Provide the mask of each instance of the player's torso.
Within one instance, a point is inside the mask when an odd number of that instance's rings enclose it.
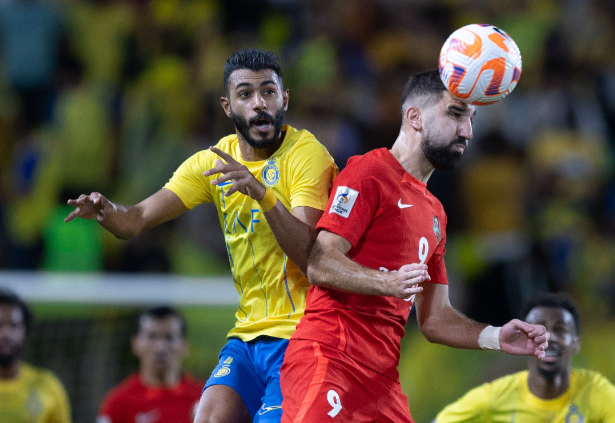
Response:
[[[562,423],[598,423],[602,421],[590,405],[590,395],[592,386],[591,375],[584,372],[574,372],[569,390],[557,398],[550,400],[539,399],[530,392],[527,386],[527,370],[515,375],[515,384],[509,389],[495,389],[490,396],[489,406],[491,419],[495,423],[541,423],[545,422]]]
[[[290,261],[279,246],[258,203],[248,196],[237,192],[226,198],[225,193],[232,187],[230,180],[213,188],[213,199],[217,206],[220,222],[224,236],[235,286],[240,296],[236,327],[228,334],[248,340],[261,334],[288,338],[294,329],[295,324],[303,314],[305,299],[309,283],[292,261]],[[290,192],[294,176],[287,159],[292,152],[292,143],[285,144],[268,160],[253,162],[242,162],[257,179],[272,190],[283,205],[290,211]],[[240,161],[239,147],[234,143],[219,144],[220,148]],[[284,333],[276,333],[278,329]]]
[[[58,406],[54,403],[55,399],[49,389],[48,382],[44,380],[45,375],[37,374],[37,370],[28,368],[29,369],[21,368],[26,374],[15,383],[0,381],[0,423],[43,423],[52,418],[53,407]]]
[[[396,377],[400,343],[411,307],[413,302],[391,297],[356,295],[324,288],[312,287],[308,294],[306,315],[298,326],[297,337],[318,340],[345,351],[353,358],[359,358],[366,366],[391,377]],[[401,174],[385,167],[378,177],[378,197],[370,200],[378,204],[373,220],[355,247],[348,252],[348,256],[361,265],[385,272],[395,272],[404,264],[427,263],[442,239],[444,229],[441,225],[444,215],[441,205],[421,184],[406,173]],[[304,326],[303,321],[314,323]],[[335,198],[331,206],[335,206]]]
[[[192,423],[194,418],[199,399],[199,391],[194,392],[194,389],[186,389],[186,392],[179,392],[171,390],[159,390],[151,389],[143,392],[126,402],[124,410],[117,410],[125,416],[126,422],[145,423]]]

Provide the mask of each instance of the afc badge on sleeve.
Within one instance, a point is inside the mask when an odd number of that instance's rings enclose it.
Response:
[[[347,219],[359,194],[359,192],[344,186],[339,186],[335,194],[329,213],[334,213],[339,215]]]

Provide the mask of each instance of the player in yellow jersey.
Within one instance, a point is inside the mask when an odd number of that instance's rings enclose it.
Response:
[[[71,423],[70,408],[67,395],[60,381],[50,371],[33,367],[21,361],[27,339],[31,326],[31,313],[27,305],[15,293],[0,287],[0,423]]]
[[[443,409],[436,418],[435,423],[487,422],[500,423],[615,423],[615,386],[601,375],[593,371],[582,369],[573,369],[571,365],[572,356],[578,352],[580,347],[579,330],[579,316],[576,306],[568,299],[560,295],[546,295],[531,302],[525,307],[526,322],[544,325],[551,335],[544,360],[539,360],[535,357],[529,358],[529,370],[506,376],[471,390],[456,402]]]
[[[230,332],[228,342],[219,355],[220,361],[204,388],[195,422],[279,422],[281,418],[281,395],[279,381],[279,370],[288,341],[303,313],[309,283],[305,276],[308,256],[316,236],[315,226],[326,206],[330,189],[337,170],[329,153],[309,132],[282,124],[289,100],[289,91],[283,88],[282,72],[273,53],[250,49],[236,52],[226,62],[224,72],[225,97],[220,98],[222,107],[235,126],[235,134],[222,138],[214,148],[197,153],[182,164],[164,188],[135,206],[116,205],[97,192],[67,202],[77,208],[64,220],[69,221],[75,218],[96,219],[107,230],[122,239],[131,238],[156,225],[174,218],[199,204],[210,202],[216,205],[225,239],[234,283],[239,294],[236,325]]]

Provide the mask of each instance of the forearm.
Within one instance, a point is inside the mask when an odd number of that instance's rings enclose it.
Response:
[[[284,252],[293,263],[298,266],[304,275],[307,274],[307,266],[309,255],[317,235],[317,230],[312,226],[304,222],[295,216],[278,200],[276,205],[264,214],[268,224],[272,231],[276,240]]]
[[[444,284],[429,283],[423,285],[424,289],[421,295],[416,295],[415,304],[418,324],[422,333],[428,341],[457,348],[472,349],[479,349],[478,337],[486,325],[473,321],[452,307],[449,300],[448,291],[448,285]]]
[[[137,236],[147,229],[144,224],[143,216],[139,208],[132,206],[128,206],[116,203],[112,203],[114,207],[112,212],[105,216],[104,220],[98,222],[106,230],[112,234],[118,239],[127,240]]]
[[[482,331],[487,325],[475,321],[465,316],[456,310],[449,304],[447,304],[437,311],[430,314],[429,318],[418,318],[420,330],[428,341],[456,348],[469,349],[480,349],[478,338]]]
[[[367,268],[360,265],[349,258],[336,248],[331,248],[323,249],[321,245],[317,242],[315,244],[309,259],[308,268],[308,278],[313,285],[326,287],[354,294],[373,295],[385,296],[391,294],[387,289],[387,273],[373,269]]]

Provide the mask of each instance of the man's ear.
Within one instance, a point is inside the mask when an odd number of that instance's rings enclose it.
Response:
[[[231,112],[230,101],[225,97],[221,97],[220,100],[221,105],[226,115],[230,118],[231,116]]]
[[[289,99],[289,90],[287,89],[282,92],[284,107],[284,109],[285,113],[288,109]]]
[[[578,337],[578,336],[574,338],[572,347],[573,355],[574,355],[578,354],[580,350],[580,346],[581,342],[580,337]]]
[[[410,125],[416,132],[421,132],[422,128],[422,111],[415,107],[408,107],[405,112],[404,117],[406,123]]]

